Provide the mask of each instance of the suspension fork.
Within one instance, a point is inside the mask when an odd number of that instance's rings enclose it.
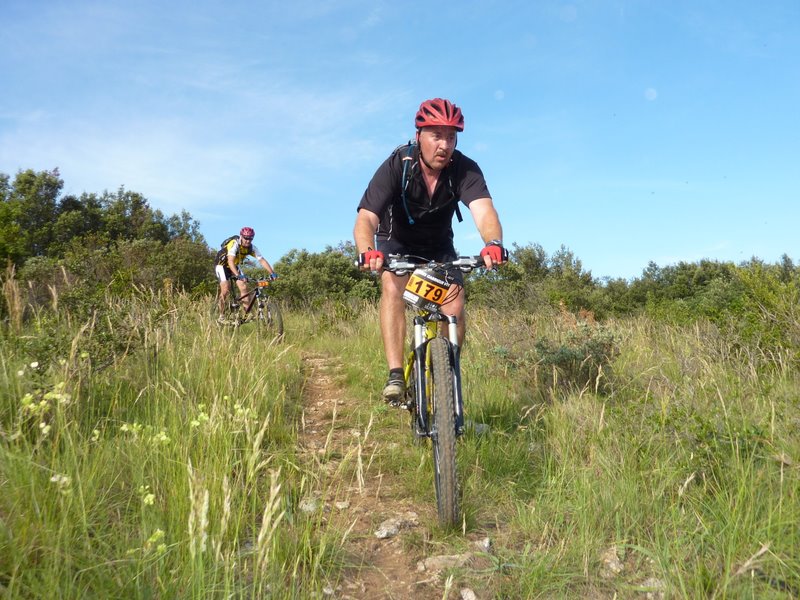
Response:
[[[446,318],[448,326],[449,350],[449,357],[453,373],[454,383],[455,416],[456,434],[461,435],[464,431],[464,417],[460,362],[460,347],[458,338],[457,323],[457,317],[448,314]]]
[[[414,343],[413,346],[413,362],[416,367],[415,388],[417,423],[418,429],[422,432],[428,433],[430,429],[430,425],[428,421],[428,401],[426,389],[426,355],[428,335],[427,334],[427,322],[421,314],[414,317],[413,324]]]

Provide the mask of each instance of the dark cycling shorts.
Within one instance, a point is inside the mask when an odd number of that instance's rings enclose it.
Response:
[[[377,250],[383,252],[385,256],[392,254],[405,254],[411,256],[433,261],[452,261],[459,257],[452,246],[448,248],[428,248],[424,249],[416,248],[411,248],[394,239],[389,240],[377,240]],[[462,271],[458,269],[448,269],[448,275],[450,280],[463,287],[464,285],[464,275]]]

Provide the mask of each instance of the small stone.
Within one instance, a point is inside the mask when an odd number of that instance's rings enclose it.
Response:
[[[462,566],[474,556],[470,553],[456,555],[444,555],[429,557],[417,563],[417,571],[427,571],[438,572],[448,568],[453,568]]]
[[[475,548],[482,552],[491,553],[492,543],[489,537],[484,538],[473,542]]]
[[[601,557],[602,565],[600,572],[601,578],[610,579],[621,573],[624,569],[624,565],[621,561],[616,547],[612,546],[605,551]]]
[[[418,516],[414,513],[409,511],[403,515],[388,519],[383,522],[375,532],[375,536],[380,539],[385,539],[393,537],[398,534],[401,529],[413,527],[418,525]]]
[[[319,506],[319,499],[311,497],[306,497],[301,500],[298,507],[301,511],[307,514],[313,513],[317,511]]]

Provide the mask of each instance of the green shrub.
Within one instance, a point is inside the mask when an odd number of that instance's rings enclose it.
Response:
[[[611,364],[618,351],[616,339],[610,330],[592,321],[578,321],[573,328],[567,331],[561,340],[556,341],[542,337],[535,342],[533,358],[537,367],[538,383],[548,390],[563,389],[577,391],[588,389],[598,392],[606,392],[611,374]]]

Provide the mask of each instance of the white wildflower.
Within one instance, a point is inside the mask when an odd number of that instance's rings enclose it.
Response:
[[[147,541],[147,545],[150,546],[157,543],[163,539],[165,535],[164,531],[160,529],[156,529]]]
[[[66,495],[70,493],[71,478],[69,476],[62,474],[56,474],[50,477],[50,481],[56,485],[58,489],[61,494]]]

